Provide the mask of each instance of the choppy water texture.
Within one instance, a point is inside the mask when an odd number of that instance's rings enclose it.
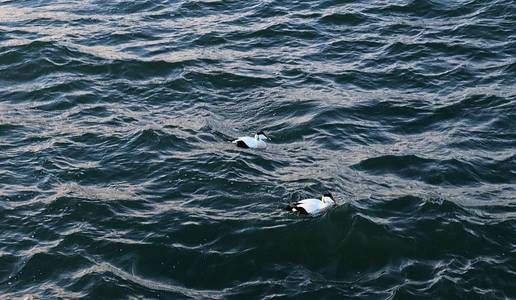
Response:
[[[0,8],[0,298],[171,299],[337,299],[515,299],[516,293],[516,6],[514,1],[281,1],[84,1],[2,0]],[[331,190],[339,206],[320,218],[299,218],[280,210],[287,202],[317,196]],[[230,143],[231,138],[263,129],[273,140],[266,151],[239,150]]]

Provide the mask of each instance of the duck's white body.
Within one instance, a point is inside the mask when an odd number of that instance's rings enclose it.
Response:
[[[326,194],[320,199],[306,199],[293,203],[289,204],[286,209],[293,212],[304,215],[318,215],[323,213],[336,204],[331,195]]]
[[[267,147],[265,140],[267,140],[267,137],[263,134],[256,134],[254,138],[249,136],[241,137],[238,138],[231,143],[233,143],[242,148],[263,149]]]

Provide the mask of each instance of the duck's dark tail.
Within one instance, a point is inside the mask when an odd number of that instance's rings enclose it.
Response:
[[[233,142],[238,146],[236,147],[245,148],[249,148],[246,143],[240,140],[235,141]]]
[[[284,210],[289,211],[294,211],[293,209],[296,207],[292,204],[287,205],[284,209]]]
[[[304,215],[308,215],[307,211],[302,207],[298,206],[297,207],[297,203],[292,203],[285,207],[285,210],[292,212],[299,213],[297,214]]]

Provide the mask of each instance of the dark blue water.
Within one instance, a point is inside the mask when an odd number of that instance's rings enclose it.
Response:
[[[0,298],[55,299],[452,299],[516,299],[516,5],[514,1],[287,1],[80,1],[0,0]],[[280,210],[289,202],[316,196],[331,190],[339,205],[319,218],[300,218]],[[272,141],[265,151],[240,150],[229,142],[233,137],[250,134],[265,129]]]

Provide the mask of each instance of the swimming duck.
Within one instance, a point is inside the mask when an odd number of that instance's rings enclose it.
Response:
[[[293,203],[289,204],[286,208],[286,210],[297,213],[301,215],[312,215],[310,216],[318,215],[322,213],[336,204],[333,197],[330,193],[326,193],[319,199],[306,199]]]
[[[263,131],[259,131],[254,137],[244,136],[246,137],[240,137],[233,141],[231,142],[242,148],[264,149],[267,145],[265,141],[266,140],[270,140],[268,139]]]

